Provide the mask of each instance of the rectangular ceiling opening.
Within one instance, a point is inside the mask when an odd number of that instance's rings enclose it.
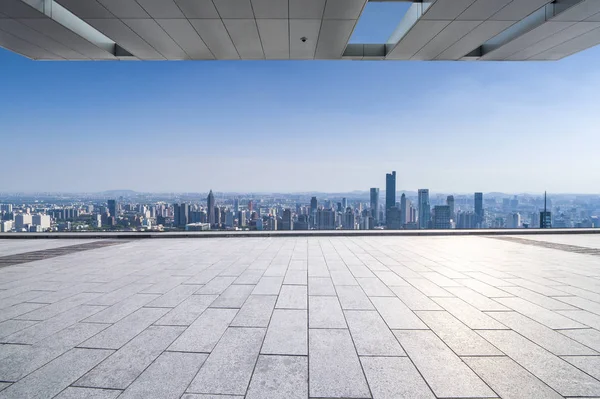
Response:
[[[382,44],[386,43],[410,7],[412,3],[405,1],[368,1],[361,15],[350,39],[349,43],[354,44]]]

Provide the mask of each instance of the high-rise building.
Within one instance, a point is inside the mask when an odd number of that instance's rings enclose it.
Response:
[[[371,215],[375,220],[376,223],[378,223],[380,219],[379,218],[379,188],[371,188],[370,191],[370,207]]]
[[[234,211],[236,215],[239,211],[239,198],[235,198],[234,201]]]
[[[118,208],[117,207],[117,203],[115,199],[110,199],[107,201],[108,209],[110,216],[117,217],[117,212]],[[65,219],[69,219],[67,218],[65,217]]]
[[[342,208],[343,210],[347,208],[348,207],[348,203],[347,198],[342,198]]]
[[[343,214],[342,223],[342,228],[345,230],[355,230],[356,228],[356,224],[355,215],[352,209],[350,208],[346,208],[346,210]]]
[[[458,229],[471,229],[475,227],[477,217],[474,212],[466,212],[462,211],[457,213],[457,223],[456,225]]]
[[[431,211],[429,197],[429,189],[418,189],[418,229],[425,229],[429,228],[429,223],[431,219]]]
[[[394,206],[387,211],[386,224],[387,229],[392,230],[398,230],[402,228],[401,217],[401,212],[399,208],[395,206]]]
[[[453,195],[448,195],[446,201],[446,206],[447,204],[450,208],[450,219],[456,222],[455,209],[455,200]]]
[[[214,206],[212,212],[214,220],[214,225],[220,225],[223,221],[221,217],[221,210],[218,206]]]
[[[310,207],[310,222],[311,226],[316,226],[317,224],[317,210],[318,204],[316,196],[311,198]]]
[[[251,200],[249,200],[248,205],[248,209],[251,213],[253,210],[253,201]]]
[[[287,208],[283,211],[282,221],[281,219],[281,224],[279,227],[280,230],[293,230],[293,224],[292,213],[291,209]]]
[[[207,206],[208,222],[211,227],[216,223],[215,216],[215,199],[212,190],[210,190],[207,199]]]
[[[551,211],[548,211],[547,206],[547,195],[545,191],[544,196],[544,209],[540,214],[540,228],[552,228],[552,220]]]
[[[186,224],[191,223],[190,216],[190,211],[189,204],[182,203],[180,204],[174,204],[173,207],[174,212],[173,221],[173,225],[177,227],[184,228]]]
[[[28,226],[32,224],[32,215],[27,213],[25,214],[19,214],[15,215],[14,220],[14,227],[17,232],[21,232],[24,228],[28,228]]]
[[[401,195],[400,206],[400,223],[402,226],[407,223],[407,201],[406,196],[404,193]]]
[[[388,210],[395,206],[396,202],[396,172],[394,171],[390,174],[386,174],[386,216],[388,211]]]
[[[433,210],[433,225],[434,229],[451,229],[451,209],[449,205],[436,205]]]
[[[476,217],[476,228],[482,228],[483,226],[484,219],[483,198],[483,193],[477,191],[474,195],[474,209]]]
[[[293,230],[308,230],[310,229],[309,224],[309,216],[305,214],[300,214],[302,215],[298,215],[298,219],[294,224]]]
[[[521,216],[518,212],[514,212],[510,214],[509,214],[506,221],[506,228],[513,229],[520,228],[522,223],[521,222]]]
[[[333,210],[329,209],[317,209],[317,230],[334,230],[335,228],[336,214]]]

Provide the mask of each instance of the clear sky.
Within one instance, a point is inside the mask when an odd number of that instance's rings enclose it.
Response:
[[[600,189],[600,68],[600,48],[595,48],[558,62],[492,63],[444,62],[255,61],[239,62],[35,62],[0,49],[0,145],[2,160],[0,191],[99,191],[113,189],[202,192],[211,188],[218,191],[352,191],[385,186],[385,172],[398,171],[398,190],[424,188],[447,192],[471,192],[475,191],[599,193]],[[352,37],[355,42],[382,41],[393,29],[400,15],[374,8]]]

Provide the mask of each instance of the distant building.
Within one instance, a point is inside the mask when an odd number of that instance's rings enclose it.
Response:
[[[239,211],[239,198],[235,198],[234,201],[234,211],[236,215]]]
[[[246,214],[244,211],[240,211],[238,214],[238,226],[241,227],[245,227],[247,226],[246,219]]]
[[[510,214],[509,214],[506,220],[506,228],[513,229],[520,228],[522,224],[521,220],[521,216],[518,212],[514,212]]]
[[[49,229],[51,226],[51,219],[49,215],[37,214],[39,215],[33,215],[32,218],[32,222],[31,220],[32,225],[41,226],[39,227],[43,230],[42,231]]]
[[[346,209],[348,207],[348,203],[347,198],[342,198],[342,209]]]
[[[448,197],[447,195],[446,203],[450,208],[450,219],[454,221],[456,221],[455,210],[455,200],[453,195],[449,195]]]
[[[457,215],[457,220],[456,227],[459,229],[473,229],[475,225],[476,216],[474,212],[466,212],[462,211],[464,212],[458,212]]]
[[[16,214],[14,218],[14,227],[16,231],[21,231],[26,228],[28,228],[28,226],[32,224],[32,215],[30,214]]]
[[[180,204],[174,204],[173,207],[174,212],[173,221],[173,225],[176,227],[184,228],[188,223],[193,222],[190,218],[190,211],[189,204],[182,203]]]
[[[540,214],[540,228],[552,228],[552,216],[551,212],[547,210],[547,195],[545,191],[544,198],[544,209]]]
[[[387,229],[392,230],[399,230],[402,228],[401,217],[401,213],[399,208],[395,206],[388,210],[386,220],[386,225]]]
[[[190,223],[185,225],[185,230],[188,231],[205,231],[210,230],[210,225],[207,223]]]
[[[310,222],[312,226],[316,226],[317,224],[317,212],[318,204],[316,196],[311,198],[310,207]]]
[[[371,215],[375,220],[377,224],[380,221],[379,216],[379,188],[371,188],[370,191],[370,207]]]
[[[476,217],[476,226],[473,227],[482,228],[484,223],[484,219],[483,198],[483,193],[479,192],[474,193],[474,209]]]
[[[310,229],[309,222],[309,216],[305,214],[300,214],[302,215],[298,215],[298,219],[294,224],[293,230],[308,230]]]
[[[429,197],[429,189],[419,189],[418,192],[418,221],[417,219],[419,229],[426,229],[429,227],[429,223],[431,219],[431,211]]]
[[[388,210],[395,206],[396,202],[396,172],[394,171],[390,174],[386,174],[386,219]]]
[[[13,226],[13,221],[9,220],[5,220],[7,221],[0,221],[0,232],[9,232],[12,230]]]
[[[346,208],[346,210],[343,214],[342,217],[342,228],[345,230],[355,230],[356,228],[356,224],[355,215],[352,209],[350,208]]]
[[[117,216],[118,208],[117,201],[114,199],[109,199],[107,202],[108,212],[109,210],[110,215],[116,218],[118,215]],[[69,219],[71,218],[64,217],[64,219]]]
[[[433,212],[433,229],[451,229],[451,210],[449,205],[435,205]]]
[[[293,230],[293,220],[292,213],[291,209],[287,208],[283,211],[282,221],[281,219],[281,224],[279,227],[280,230],[285,230],[290,231],[288,230]]]
[[[335,228],[336,214],[333,210],[329,209],[318,209],[317,212],[317,230],[334,230]]]
[[[404,193],[401,195],[400,206],[400,223],[403,227],[407,222],[407,201],[406,196]]]
[[[208,195],[207,198],[207,208],[208,224],[212,226],[217,223],[215,219],[215,211],[214,213],[215,205],[215,199],[212,190],[210,190]]]

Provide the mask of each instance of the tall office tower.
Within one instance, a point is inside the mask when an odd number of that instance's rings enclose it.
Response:
[[[210,191],[207,198],[207,206],[208,222],[210,226],[214,225],[216,223],[215,216],[214,207],[215,209],[215,199],[212,190],[210,190]]]
[[[345,212],[343,213],[342,224],[342,229],[345,230],[355,230],[356,228],[356,224],[355,215],[351,208],[347,208]]]
[[[249,200],[248,205],[248,209],[251,213],[253,210],[253,201],[251,200]]]
[[[117,215],[117,204],[116,200],[112,199],[109,199],[107,202],[108,208],[110,215],[111,216],[116,217]]]
[[[433,214],[433,225],[434,229],[451,229],[451,209],[449,205],[438,205],[434,207]]]
[[[308,230],[310,229],[309,222],[309,216],[305,214],[300,214],[302,215],[298,215],[298,219],[294,224],[293,230]]]
[[[293,224],[292,213],[291,209],[287,208],[285,210],[284,208],[281,224],[279,227],[279,230],[293,230]]]
[[[401,213],[399,208],[395,206],[394,206],[387,211],[386,224],[387,229],[392,230],[398,230],[402,228],[401,219]]]
[[[317,212],[317,230],[334,230],[335,228],[336,214],[333,210],[329,209],[319,209]]]
[[[344,210],[348,207],[348,203],[347,198],[342,198],[342,209]]]
[[[174,210],[173,225],[177,227],[183,227],[190,222],[190,217],[189,204],[182,203],[180,204],[174,204],[173,207]]]
[[[246,214],[244,211],[240,211],[238,214],[238,223],[239,227],[246,227],[247,223],[246,222]]]
[[[343,211],[342,204],[341,202],[337,202],[336,207],[336,209],[338,213],[342,213]]]
[[[221,215],[221,211],[219,207],[218,206],[214,206],[213,209],[214,224],[216,225],[220,225],[222,222]]]
[[[239,211],[239,198],[235,198],[234,201],[234,211],[236,215]]]
[[[407,223],[407,201],[406,196],[404,193],[401,195],[400,206],[400,223],[402,226]]]
[[[376,224],[380,221],[379,215],[379,188],[371,188],[370,191],[370,207],[371,215],[374,219]]]
[[[552,228],[552,222],[551,213],[547,208],[547,195],[545,191],[544,196],[544,211],[540,212],[540,228]]]
[[[317,210],[318,204],[316,196],[311,198],[310,207],[310,215],[309,213],[310,219],[310,223],[313,227],[317,225]]]
[[[457,214],[457,223],[456,225],[458,229],[472,229],[475,224],[476,215],[472,212],[468,212],[460,211]]]
[[[474,209],[476,217],[476,228],[482,228],[483,226],[484,219],[483,200],[483,194],[480,192],[476,192],[474,195]]]
[[[506,221],[506,227],[512,229],[520,228],[522,223],[521,222],[521,216],[518,212],[514,212],[510,214],[509,214]]]
[[[516,194],[510,202],[510,206],[512,211],[516,211],[518,209],[519,203],[518,196],[517,198]]]
[[[394,171],[390,174],[386,174],[386,208],[385,210],[387,215],[388,210],[395,206],[396,200],[396,172]]]
[[[452,195],[448,195],[446,201],[446,206],[447,204],[450,208],[450,219],[454,221],[456,221],[455,218],[455,203],[454,196]]]
[[[418,229],[426,229],[429,227],[429,223],[431,219],[431,211],[429,197],[429,189],[418,189]]]

